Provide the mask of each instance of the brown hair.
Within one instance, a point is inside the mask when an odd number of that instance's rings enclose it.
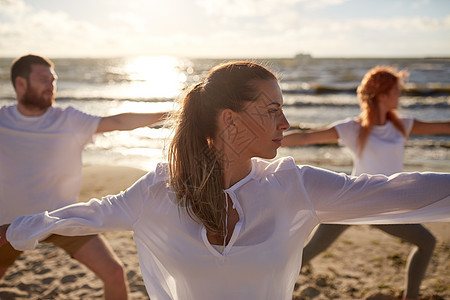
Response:
[[[50,60],[40,56],[29,54],[30,55],[23,56],[13,61],[11,67],[11,80],[14,87],[15,87],[15,79],[18,77],[22,77],[28,80],[29,76],[32,71],[32,65],[42,65],[47,66],[53,68],[54,64]]]
[[[212,68],[205,80],[189,88],[181,102],[180,109],[176,117],[174,133],[174,137],[169,146],[168,153],[170,176],[170,183],[176,193],[179,207],[184,207],[191,218],[202,223],[210,233],[217,234],[224,236],[224,217],[226,202],[224,193],[223,164],[221,154],[214,146],[214,139],[217,133],[217,117],[222,110],[229,109],[237,112],[242,111],[248,101],[256,101],[258,92],[252,83],[256,80],[277,80],[276,76],[266,68],[256,63],[240,61],[222,64]]]
[[[376,66],[366,73],[357,89],[357,94],[360,101],[360,106],[361,112],[359,118],[361,127],[358,137],[359,156],[361,154],[374,125],[379,112],[378,99],[379,95],[388,93],[396,84],[402,84],[404,76],[405,78],[409,74],[405,71],[398,71],[394,68],[389,66]],[[395,110],[392,110],[387,113],[387,119],[391,121],[397,130],[398,129],[406,139],[407,136],[406,131]]]

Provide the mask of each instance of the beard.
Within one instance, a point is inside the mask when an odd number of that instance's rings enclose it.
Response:
[[[38,94],[35,89],[30,86],[29,86],[20,101],[22,105],[30,109],[46,110],[48,108],[52,106],[54,102],[54,93],[52,93],[50,97],[46,96],[42,94]],[[44,91],[47,92],[49,91]]]

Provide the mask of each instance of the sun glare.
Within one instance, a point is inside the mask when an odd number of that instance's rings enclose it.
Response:
[[[182,70],[183,62],[181,59],[169,56],[157,56],[151,57],[145,56],[141,56],[132,60],[125,65],[124,69],[127,74],[131,84],[128,92],[138,97],[142,97],[146,95],[150,95],[157,98],[172,98],[177,96],[183,88],[183,85],[186,80],[186,76]]]

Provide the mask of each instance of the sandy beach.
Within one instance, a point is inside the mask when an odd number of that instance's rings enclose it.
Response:
[[[378,230],[365,226],[353,226],[348,230],[325,252],[315,258],[299,277],[293,295],[293,299],[362,299],[381,300],[394,299],[402,292],[404,280],[404,265],[412,246]],[[0,299],[102,299],[102,283],[92,272],[60,250],[49,244],[40,244],[36,250],[26,252],[7,273],[0,283]],[[450,223],[425,224],[437,237],[437,246],[421,288],[421,299],[450,299]],[[141,170],[127,167],[95,166],[85,166],[80,201],[85,201],[93,197],[98,197],[119,192],[129,186],[146,172]],[[139,268],[135,245],[133,241],[131,232],[105,233],[110,244],[124,264],[130,287],[130,299],[148,299]]]

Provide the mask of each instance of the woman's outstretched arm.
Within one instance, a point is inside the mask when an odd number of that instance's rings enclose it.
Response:
[[[331,127],[326,129],[320,130],[293,130],[286,133],[282,142],[282,146],[301,146],[313,144],[321,144],[337,142],[339,138],[338,133],[334,127]]]
[[[443,134],[447,135],[450,134],[450,123],[449,121],[439,122],[427,122],[416,120],[414,120],[413,126],[410,134],[415,135],[430,135]]]
[[[0,247],[1,247],[7,243],[8,243],[7,239],[6,238],[6,232],[9,226],[9,224],[5,224],[0,226]]]
[[[34,249],[39,242],[52,234],[57,234],[67,236],[87,235],[110,231],[131,230],[141,214],[144,201],[149,198],[149,190],[153,182],[154,172],[150,172],[125,191],[115,195],[108,195],[100,200],[95,198],[86,203],[82,202],[70,205],[48,212],[48,211],[32,215],[22,216],[15,219],[10,225],[6,232],[7,241],[17,250],[25,250]],[[0,229],[4,229],[2,225]]]

